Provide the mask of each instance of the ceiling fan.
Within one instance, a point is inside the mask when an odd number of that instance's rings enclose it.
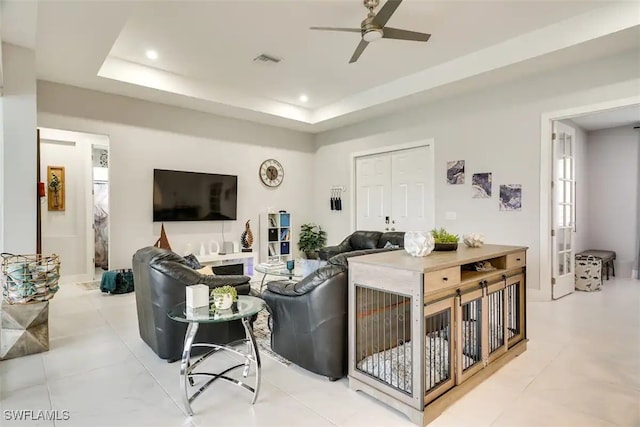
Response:
[[[376,15],[373,10],[379,5],[379,0],[363,0],[364,5],[369,11],[368,16],[362,21],[360,29],[350,28],[318,27],[309,27],[313,30],[352,32],[360,32],[362,38],[350,60],[349,63],[353,63],[357,61],[369,43],[383,38],[424,42],[428,41],[431,35],[429,34],[388,27],[385,26],[402,1],[403,0],[388,0],[379,11]]]

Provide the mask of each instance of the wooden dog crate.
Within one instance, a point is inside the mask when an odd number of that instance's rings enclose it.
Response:
[[[413,257],[401,250],[351,258],[349,265],[349,378],[351,388],[363,391],[403,412],[416,424],[425,425],[437,417],[443,410],[510,360],[526,350],[525,258],[527,247],[486,245],[481,248],[460,248],[454,252],[434,252],[426,257]]]

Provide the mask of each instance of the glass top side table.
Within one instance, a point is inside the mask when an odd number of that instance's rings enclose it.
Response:
[[[302,270],[294,269],[292,272],[285,268],[268,268],[264,266],[258,265],[254,267],[254,270],[260,273],[263,273],[263,277],[260,286],[260,291],[262,291],[266,277],[269,275],[284,277],[288,278],[290,280],[303,278]]]
[[[180,303],[168,312],[168,317],[175,321],[188,323],[180,369],[180,379],[181,387],[184,391],[183,398],[183,403],[188,414],[193,415],[191,403],[199,396],[217,379],[223,379],[253,392],[252,404],[256,402],[259,392],[261,376],[261,363],[257,345],[249,319],[265,307],[264,301],[252,296],[240,295],[232,308],[227,310],[218,310],[212,313],[205,307],[202,311],[187,312],[185,303]],[[193,343],[200,323],[213,323],[227,322],[234,320],[241,320],[245,330],[246,338],[223,345],[212,343]],[[244,363],[238,364],[217,373],[194,371],[203,361],[219,351],[229,351],[244,358]],[[242,377],[247,378],[252,362],[256,367],[256,379],[253,387],[225,374],[237,368],[244,367]],[[199,376],[212,377],[189,396],[189,389],[194,386],[194,378]],[[191,359],[191,352],[194,347],[206,347],[211,349],[195,360]],[[246,353],[233,347],[246,342]]]

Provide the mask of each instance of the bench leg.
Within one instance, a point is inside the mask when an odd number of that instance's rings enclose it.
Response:
[[[614,260],[611,260],[610,263],[611,263],[612,273],[613,277],[615,277],[615,269]]]

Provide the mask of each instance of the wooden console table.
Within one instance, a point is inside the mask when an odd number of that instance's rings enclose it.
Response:
[[[460,247],[454,252],[432,252],[428,257],[413,257],[401,250],[350,258],[349,265],[349,378],[351,388],[363,391],[403,412],[416,424],[425,425],[437,417],[446,408],[509,361],[526,350],[526,247],[486,245],[481,248]]]

